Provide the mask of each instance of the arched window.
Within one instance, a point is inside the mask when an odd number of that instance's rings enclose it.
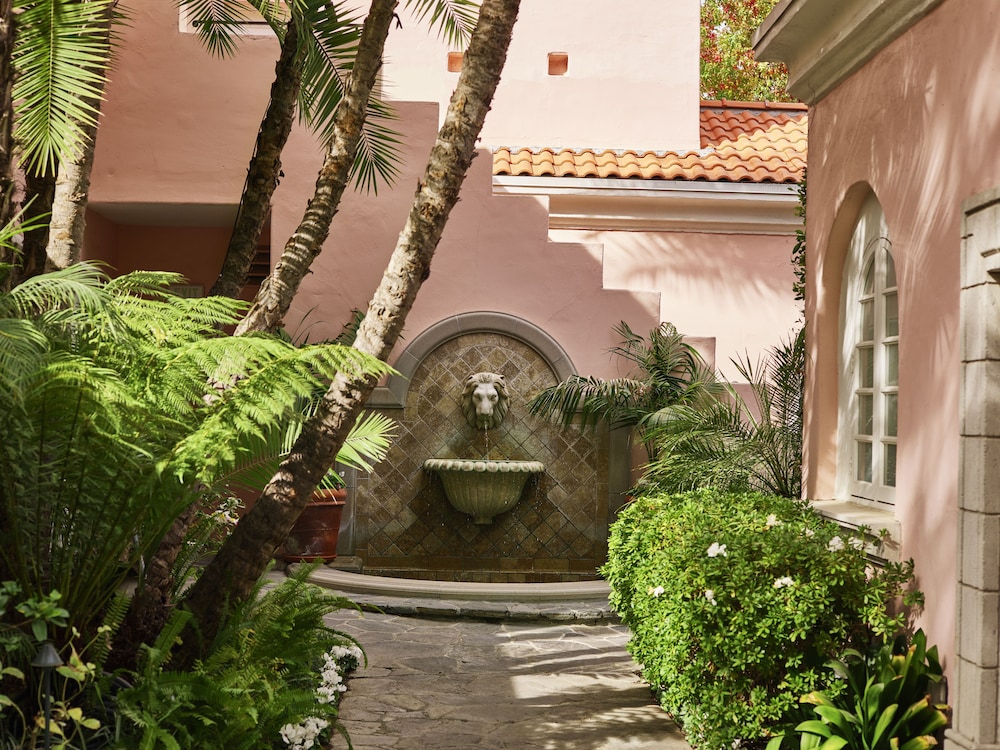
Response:
[[[838,495],[845,499],[861,500],[881,505],[893,505],[895,493],[898,423],[898,341],[900,328],[896,272],[891,243],[881,207],[872,195],[865,203],[854,230],[844,273],[841,322]]]

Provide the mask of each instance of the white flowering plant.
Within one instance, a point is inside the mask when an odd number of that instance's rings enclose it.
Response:
[[[729,494],[706,490],[683,494],[639,497],[623,510],[610,533],[608,563],[601,569],[611,586],[611,603],[633,635],[628,648],[660,699],[661,705],[679,722],[695,748],[763,747],[769,739],[803,718],[799,697],[814,690],[830,688],[833,677],[823,666],[850,646],[864,651],[874,638],[891,636],[907,625],[907,608],[921,603],[920,593],[910,589],[913,563],[872,566],[867,558],[868,535],[853,534],[822,518],[802,502],[757,494]]]
[[[327,617],[341,608],[357,608],[352,602],[307,582],[313,566],[303,566],[272,589],[263,577],[248,600],[234,607],[206,654],[189,672],[176,672],[169,669],[170,648],[190,615],[182,611],[168,622],[157,648],[148,649],[139,670],[126,676],[133,685],[118,692],[116,700],[123,746],[191,748],[272,748],[276,750],[309,750],[326,747],[334,731],[347,735],[337,716],[348,673],[366,661],[362,649],[350,635],[329,626]]]

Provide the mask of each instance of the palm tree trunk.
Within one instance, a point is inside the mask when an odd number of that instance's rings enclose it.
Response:
[[[52,200],[44,270],[49,271],[65,268],[79,261],[83,246],[85,226],[85,217],[95,153],[98,125],[96,115],[94,123],[81,127],[82,136],[79,155],[60,163]],[[108,5],[104,10],[102,34],[109,49],[111,45],[111,33],[117,2]],[[101,105],[101,99],[88,99],[90,105],[99,113]]]
[[[476,150],[476,142],[502,71],[520,0],[484,0],[457,86],[398,242],[356,338],[355,348],[380,358],[387,357],[399,336],[420,287],[429,272],[430,263]],[[376,383],[376,379],[340,375],[330,386],[315,417],[308,421],[293,449],[250,512],[242,520],[190,591],[185,604],[193,613],[202,642],[189,633],[177,655],[179,665],[190,665],[218,629],[227,602],[244,600],[309,499],[311,492],[334,459]]]
[[[13,139],[12,135],[13,113],[12,90],[14,72],[12,62],[12,54],[14,39],[13,0],[0,0],[0,227],[5,226],[13,217],[12,205],[13,191]],[[0,249],[0,262],[12,262],[13,258],[6,249]]]
[[[23,222],[35,221],[40,226],[23,234],[22,252],[15,269],[15,283],[41,274],[45,271],[47,249],[49,237],[49,223],[45,220],[51,213],[54,198],[57,175],[54,168],[38,173],[30,169],[24,170],[25,186],[25,202],[23,210]]]
[[[275,67],[275,77],[271,87],[269,103],[260,127],[236,219],[221,272],[209,294],[237,298],[246,282],[256,251],[257,243],[268,215],[271,199],[279,181],[281,166],[281,154],[292,128],[302,76],[303,58],[300,48],[296,16],[292,14],[287,24],[280,55]]]
[[[357,155],[372,89],[382,64],[382,55],[397,0],[374,0],[363,28],[353,69],[344,97],[340,103],[334,121],[334,131],[316,182],[314,193],[298,227],[286,244],[274,270],[264,282],[251,307],[236,329],[236,335],[254,331],[272,331],[278,328],[313,260],[320,252],[347,185],[351,167]]]

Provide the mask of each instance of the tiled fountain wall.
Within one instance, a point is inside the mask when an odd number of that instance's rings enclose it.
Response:
[[[559,379],[545,358],[523,341],[496,331],[470,331],[444,341],[423,356],[411,375],[402,408],[384,410],[399,422],[398,435],[387,457],[370,477],[358,483],[355,507],[355,554],[361,558],[366,573],[429,579],[487,582],[539,582],[593,579],[606,554],[608,503],[608,442],[606,433],[563,429],[529,415],[527,405],[533,396]],[[425,458],[481,458],[488,452],[490,458],[543,461],[546,473],[530,478],[520,501],[513,509],[496,517],[490,525],[481,526],[449,504],[439,479],[421,468]],[[502,425],[486,434],[469,426],[461,412],[461,395],[467,376],[484,370],[504,375],[510,397],[510,409]]]

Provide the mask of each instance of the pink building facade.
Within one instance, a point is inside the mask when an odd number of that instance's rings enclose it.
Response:
[[[998,674],[1000,603],[1000,464],[997,460],[997,288],[994,254],[999,246],[997,205],[1000,165],[992,150],[1000,135],[1000,100],[995,93],[999,81],[1000,8],[974,0],[867,0],[834,4],[817,0],[783,0],[757,32],[757,56],[788,63],[791,92],[810,105],[806,320],[808,347],[804,492],[822,509],[841,520],[890,530],[889,555],[915,559],[918,585],[927,595],[920,623],[943,653],[955,715],[947,736],[952,746],[983,748],[999,745]]]
[[[617,343],[612,327],[622,320],[641,333],[670,320],[725,371],[730,357],[748,353],[752,358],[793,330],[799,315],[791,293],[797,179],[804,155],[803,110],[699,104],[698,1],[640,0],[630,11],[642,24],[608,24],[603,3],[574,0],[524,0],[505,71],[472,168],[391,363],[411,376],[454,336],[508,334],[542,358],[551,380],[573,373],[610,377],[622,374],[606,352]],[[209,290],[218,274],[279,48],[266,29],[248,29],[238,54],[229,60],[210,57],[193,32],[194,23],[169,2],[138,3],[123,39],[104,103],[88,218],[87,255],[108,261],[119,273],[138,268],[165,268],[186,274],[193,295]],[[285,323],[290,333],[316,341],[336,334],[353,309],[365,309],[391,253],[456,77],[450,48],[403,10],[400,27],[390,31],[381,92],[396,110],[403,143],[399,178],[375,193],[348,192],[326,242]],[[357,486],[346,537],[359,556],[379,557],[386,569],[408,556],[437,557],[426,549],[432,529],[413,532],[413,506],[406,497],[380,507],[388,479],[379,476]],[[282,157],[284,175],[272,203],[270,223],[260,247],[264,267],[273,263],[301,217],[322,160],[322,146],[305,127],[296,127]],[[563,514],[590,546],[577,571],[600,562],[607,523],[628,484],[628,456],[612,446],[609,461],[594,459],[598,498]],[[541,154],[547,150],[610,159],[614,165],[557,172],[501,164],[503,152]],[[405,411],[407,385],[393,380],[376,394],[375,407]],[[401,456],[392,471],[418,494],[425,489],[420,469]],[[578,496],[553,479],[551,497]],[[393,541],[406,534],[421,541],[406,549]],[[766,143],[772,131],[783,140],[777,151]],[[489,546],[497,560],[506,554],[497,540]],[[591,448],[608,453],[606,434]],[[473,345],[454,355],[469,362]],[[798,155],[790,170],[786,145]]]

